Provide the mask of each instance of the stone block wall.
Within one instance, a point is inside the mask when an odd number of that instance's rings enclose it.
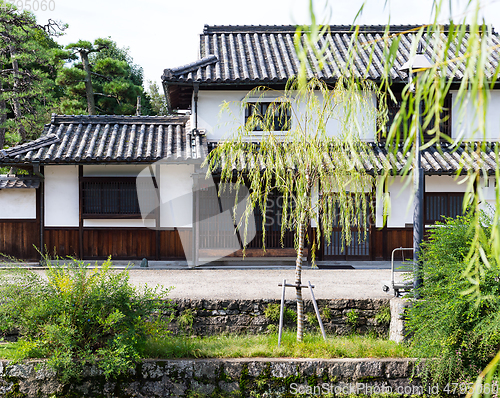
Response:
[[[185,398],[190,396],[203,397],[274,397],[287,398],[296,397],[299,393],[309,396],[320,397],[329,393],[336,395],[386,393],[393,393],[401,395],[422,395],[429,392],[427,387],[423,388],[418,378],[411,376],[417,365],[414,359],[292,359],[278,358],[276,359],[224,359],[184,360],[146,360],[141,362],[132,373],[120,378],[107,380],[95,366],[89,365],[80,380],[65,384],[60,383],[52,372],[46,370],[43,361],[29,362],[14,364],[0,361],[0,398],[14,397],[61,398],[102,397],[125,398],[132,397],[141,398],[162,397]]]
[[[264,316],[266,308],[270,305],[279,305],[281,300],[204,300],[176,299],[172,301],[175,307],[175,314],[177,318],[183,314],[192,314],[193,320],[188,332],[194,335],[214,335],[224,333],[262,333],[267,331],[269,325],[278,326],[278,322]],[[320,312],[330,314],[327,320],[325,316],[321,316],[327,334],[346,335],[354,332],[363,334],[368,333],[374,333],[384,337],[388,337],[389,324],[376,319],[378,314],[389,310],[389,299],[323,299],[317,301]],[[316,318],[313,305],[310,300],[305,300],[304,307],[305,314],[309,313],[309,319]],[[296,302],[292,300],[285,300],[286,308],[296,312]],[[309,323],[306,318],[306,330],[320,330],[316,323]],[[173,333],[180,332],[177,321],[172,324]],[[296,325],[294,321],[290,320],[284,325],[291,329]]]
[[[242,334],[247,333],[256,334],[268,332],[270,324],[277,331],[278,321],[269,319],[264,315],[266,308],[270,305],[280,305],[280,300],[203,300],[175,299],[170,302],[173,306],[175,318],[170,327],[174,334],[184,333],[201,336],[215,335],[224,333],[231,334]],[[322,320],[327,334],[332,335],[347,335],[354,332],[360,334],[373,333],[379,336],[388,337],[389,331],[389,322],[382,322],[377,319],[377,315],[389,310],[389,299],[321,299],[317,301],[321,314],[329,313],[328,319],[322,316]],[[305,331],[319,331],[313,306],[311,300],[304,300],[304,310],[315,323],[310,323],[306,316]],[[189,328],[179,327],[179,317],[185,314],[191,314],[193,318]],[[0,334],[6,341],[17,341],[17,331]],[[292,300],[286,300],[285,304],[288,309],[296,313],[296,302]],[[291,329],[296,327],[296,321],[288,319],[285,323],[285,328]],[[351,322],[356,318],[356,323]],[[165,315],[169,314],[168,310]]]

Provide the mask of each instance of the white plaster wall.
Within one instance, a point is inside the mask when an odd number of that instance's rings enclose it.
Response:
[[[143,228],[145,227],[150,228],[154,228],[156,225],[156,220],[152,219],[148,219],[144,220],[140,219],[87,219],[83,221],[84,227],[124,227],[122,228],[139,227]]]
[[[45,199],[44,204],[45,226],[56,227],[78,227],[79,223],[79,196],[78,173],[78,166],[56,165],[58,166],[46,166],[44,170],[45,180]]]
[[[192,227],[193,198],[192,192],[193,188],[192,175],[194,171],[194,165],[170,165],[162,164],[160,167],[160,194],[161,198],[160,219],[160,227]]]
[[[472,99],[468,98],[463,102],[456,102],[457,95],[457,91],[452,91],[452,138],[475,139],[483,139],[482,133],[476,130],[481,116],[476,114]],[[486,111],[486,134],[484,138],[491,140],[500,140],[500,90],[493,90],[489,92],[490,96]]]
[[[413,191],[413,186],[411,182],[409,186],[405,187],[405,181],[400,177],[395,177],[390,179],[389,180],[389,201],[390,207],[388,210],[387,227],[405,227],[405,223],[412,223],[413,217],[413,207],[412,203]],[[376,204],[376,227],[379,228],[383,227],[383,206],[381,200],[379,199]]]
[[[413,180],[410,175],[406,180],[400,177],[396,177],[390,180],[389,187],[390,204],[389,215],[387,219],[387,227],[405,227],[405,224],[412,224],[414,208],[413,201]],[[465,192],[466,188],[466,183],[461,183],[464,177],[456,178],[452,176],[425,176],[425,192]],[[381,228],[383,225],[383,207],[380,198],[377,202],[376,213],[376,227]],[[485,192],[490,199],[493,194],[493,202],[494,200],[494,187],[492,194],[491,188],[493,181]],[[410,183],[405,186],[408,181]]]
[[[480,197],[481,202],[480,207],[488,213],[493,216],[495,210],[496,204],[495,190],[496,188],[495,177],[490,177],[487,179],[481,179],[480,188],[481,186]]]
[[[458,179],[453,176],[425,176],[425,192],[465,192],[466,190],[467,183],[464,179],[464,176],[459,176]],[[411,187],[413,187],[413,181]]]
[[[199,92],[198,107],[198,129],[205,129],[209,140],[216,141],[229,136],[235,132],[244,124],[244,112],[241,106],[241,101],[248,95],[248,91],[206,91],[202,90]],[[361,139],[373,140],[375,133],[375,120],[369,120],[366,112],[366,106],[360,103],[358,112],[354,112],[356,116],[353,118],[359,126],[363,127],[360,136]],[[327,133],[330,135],[339,135],[342,129],[339,120],[342,116],[342,107],[338,107],[339,114],[336,118],[332,118],[327,125]],[[374,94],[369,101],[375,107],[376,101]],[[269,96],[270,100],[279,97],[278,93],[273,96]],[[222,109],[225,100],[228,108]],[[260,99],[256,95],[255,100]]]
[[[83,166],[83,175],[86,177],[130,177],[134,177],[138,175],[146,166],[142,165],[125,165],[91,165]]]
[[[0,191],[0,219],[36,219],[36,189],[4,189]]]

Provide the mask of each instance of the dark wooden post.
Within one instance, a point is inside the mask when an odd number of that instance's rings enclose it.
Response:
[[[198,171],[199,171],[197,167],[193,176],[193,208],[192,231],[192,263],[194,267],[199,266],[199,252],[200,218],[199,178]]]
[[[155,220],[156,226],[155,224],[156,252],[156,257],[155,255],[156,260],[160,260],[161,240],[160,230],[161,226],[161,216],[160,218],[161,212],[161,195],[160,188],[161,190],[160,164],[156,164],[155,168],[156,182],[157,198],[158,202],[155,211]]]
[[[79,165],[78,168],[79,195],[79,257],[82,261],[84,254],[83,243],[83,231],[84,233],[83,224],[83,165]]]
[[[42,265],[44,251],[44,247],[45,217],[45,197],[44,199],[45,181],[42,177],[40,181],[39,192],[39,208],[40,236],[40,254],[41,252],[40,259],[40,265]],[[44,177],[44,167],[40,166],[39,174]]]

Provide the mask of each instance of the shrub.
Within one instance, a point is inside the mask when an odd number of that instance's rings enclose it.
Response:
[[[347,317],[346,322],[355,330],[358,324],[359,320],[359,315],[357,311],[353,309],[352,309],[347,312],[346,317]]]
[[[473,381],[500,347],[500,270],[496,261],[492,258],[490,249],[486,241],[491,231],[491,221],[482,213],[482,222],[486,237],[482,245],[491,266],[486,268],[480,282],[483,298],[480,302],[475,302],[462,293],[470,287],[470,282],[463,276],[467,266],[465,261],[470,245],[473,231],[470,231],[471,215],[448,219],[437,227],[430,230],[428,240],[422,245],[422,253],[424,280],[421,292],[423,299],[414,302],[407,312],[408,319],[407,326],[412,336],[411,343],[416,354],[422,357],[432,357],[438,359],[428,362],[427,368],[434,380],[443,382],[454,381]]]
[[[185,309],[177,318],[177,324],[180,330],[185,333],[188,333],[192,328],[194,320],[194,314],[192,310],[190,309]]]
[[[305,314],[307,321],[310,325],[317,326],[319,325],[319,323],[315,312],[308,312]]]
[[[331,320],[333,315],[332,315],[330,307],[326,306],[324,306],[320,311],[322,319],[326,321],[330,321]]]
[[[279,323],[280,315],[280,304],[269,304],[264,311],[264,316],[268,319],[273,322]],[[284,323],[295,323],[297,320],[297,316],[296,312],[289,308],[285,306],[284,313]]]
[[[379,310],[375,316],[375,319],[379,325],[389,325],[391,320],[391,311],[390,306],[384,306]]]
[[[57,371],[61,379],[66,380],[72,377],[77,377],[86,361],[95,361],[106,377],[119,375],[134,367],[135,363],[140,357],[147,335],[154,329],[158,330],[158,321],[153,329],[151,321],[165,305],[168,289],[159,288],[153,289],[148,288],[138,289],[130,285],[128,271],[117,271],[112,269],[110,260],[106,261],[101,268],[91,269],[82,262],[72,260],[61,264],[57,261],[49,265],[45,279],[30,270],[9,270],[0,274],[0,330],[19,329],[20,339],[16,346],[16,357],[20,359],[31,357],[46,357],[50,367]],[[166,328],[160,328],[163,334]]]

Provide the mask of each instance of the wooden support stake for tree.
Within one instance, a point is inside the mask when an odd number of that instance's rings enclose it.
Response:
[[[280,347],[282,334],[283,325],[284,313],[284,305],[285,293],[286,285],[286,281],[284,278],[282,286],[282,293],[280,311],[279,329],[278,342],[278,347]]]
[[[325,341],[326,341],[326,336],[323,324],[321,318],[317,303],[313,292],[313,287],[310,282],[309,280],[308,282],[309,288],[311,293],[313,304],[317,317],[322,334]]]
[[[326,342],[326,335],[322,321],[320,315],[319,310],[313,291],[314,285],[311,285],[310,281],[308,281],[308,285],[287,284],[285,279],[283,283],[279,283],[278,286],[282,287],[282,294],[280,310],[279,332],[278,339],[278,347],[280,347],[283,326],[284,310],[285,287],[292,287],[296,289],[309,288],[311,295],[313,304],[315,311],[322,333],[324,339]]]

